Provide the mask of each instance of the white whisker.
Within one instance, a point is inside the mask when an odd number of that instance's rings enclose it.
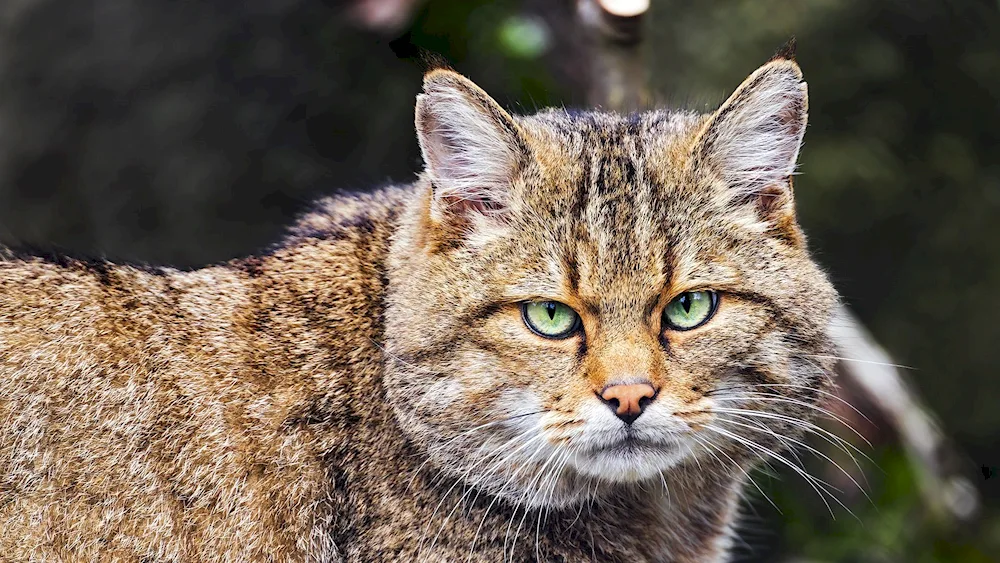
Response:
[[[764,432],[774,437],[789,448],[789,452],[793,452],[795,448],[789,447],[789,443],[802,448],[830,463],[847,477],[865,496],[874,506],[874,503],[862,486],[856,481],[854,477],[831,458],[825,454],[799,440],[778,434],[772,430],[762,425],[755,425],[745,424],[735,421],[719,417],[719,421],[758,431]],[[800,465],[802,465],[802,461],[797,459]]]
[[[828,509],[833,519],[837,518],[823,493],[836,502],[850,514],[857,519],[856,515],[835,495],[829,491],[843,492],[836,487],[810,474],[803,468],[797,466],[776,452],[744,437],[712,425],[705,425],[705,428],[720,434],[766,455],[790,468],[802,477],[817,493]]]

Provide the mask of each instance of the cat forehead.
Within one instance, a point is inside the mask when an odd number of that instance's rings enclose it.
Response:
[[[686,196],[682,193],[670,193],[690,160],[693,143],[707,117],[689,112],[655,111],[621,115],[609,112],[551,110],[519,119],[534,158],[523,172],[521,198],[539,211],[548,207],[559,218],[568,215],[610,226],[609,219],[622,219],[616,223],[627,225],[640,214],[658,211],[672,199]]]
[[[539,168],[526,170],[521,192],[520,248],[537,247],[533,254],[552,286],[568,282],[570,286],[593,287],[631,295],[661,287],[671,275],[673,264],[690,259],[682,255],[711,244],[712,216],[696,217],[690,212],[703,210],[703,206],[691,204],[698,191],[680,184],[677,172],[685,165],[691,145],[706,117],[694,113],[659,111],[624,116],[610,113],[554,110],[519,119],[531,136]]]
[[[639,112],[624,115],[596,110],[568,110],[551,108],[532,115],[516,117],[517,121],[541,144],[554,143],[565,149],[606,149],[625,141],[638,146],[661,146],[690,139],[707,117],[694,112],[662,110]]]

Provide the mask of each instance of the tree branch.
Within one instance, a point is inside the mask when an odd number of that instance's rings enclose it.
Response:
[[[978,512],[979,494],[967,474],[970,465],[943,432],[930,411],[922,402],[913,388],[887,353],[846,307],[841,307],[830,331],[842,359],[837,366],[839,395],[863,410],[876,410],[869,413],[888,423],[901,443],[917,472],[920,492],[926,503],[934,511],[949,520],[961,522],[972,520]],[[841,410],[831,402],[826,408]]]
[[[589,104],[621,112],[635,111],[648,106],[650,99],[645,51],[644,32],[645,15],[649,8],[649,0],[577,0],[578,20],[592,42],[591,77],[588,98]]]

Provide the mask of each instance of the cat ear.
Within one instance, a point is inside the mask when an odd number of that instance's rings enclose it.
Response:
[[[452,71],[439,69],[430,72],[424,78],[422,94],[417,97],[415,122],[420,146],[434,192],[433,214],[439,219],[449,215],[463,215],[473,212],[492,214],[502,211],[507,206],[510,187],[527,154],[526,146],[515,122],[491,97],[471,81]]]
[[[796,163],[806,126],[808,105],[807,88],[798,65],[786,50],[750,75],[709,120],[701,132],[695,147],[695,161],[701,165],[708,164],[726,183],[726,196],[731,204],[754,204],[759,217],[780,229],[795,228],[791,178],[795,171]]]

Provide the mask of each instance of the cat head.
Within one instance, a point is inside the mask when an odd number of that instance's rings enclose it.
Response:
[[[827,330],[837,295],[810,256],[795,216],[792,181],[807,116],[807,88],[796,62],[779,56],[754,72],[716,112],[707,115],[662,111],[629,115],[551,110],[524,117],[511,115],[468,79],[445,69],[428,73],[416,106],[416,126],[426,168],[392,245],[386,317],[386,390],[402,427],[428,453],[437,468],[489,492],[529,505],[565,505],[602,489],[674,481],[687,469],[737,474],[754,460],[765,458],[806,427],[832,368]]]

